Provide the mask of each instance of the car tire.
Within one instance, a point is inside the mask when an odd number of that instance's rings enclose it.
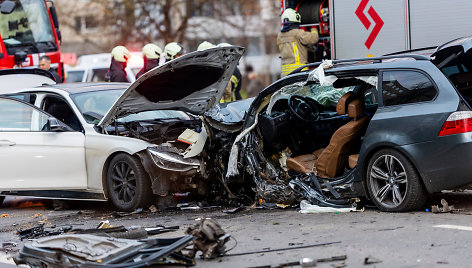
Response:
[[[5,198],[5,196],[0,196],[0,207],[1,207]]]
[[[121,211],[132,211],[138,208],[144,207],[148,205],[152,197],[151,181],[139,160],[127,154],[122,153],[115,156],[111,161],[107,169],[107,190],[109,199],[116,208]]]
[[[418,173],[412,163],[406,157],[396,150],[390,149],[382,149],[374,154],[370,159],[366,175],[366,182],[369,194],[372,200],[380,210],[390,212],[403,212],[417,210],[421,208],[426,202],[428,195]]]

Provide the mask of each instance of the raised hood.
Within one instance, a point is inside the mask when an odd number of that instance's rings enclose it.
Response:
[[[431,61],[437,66],[441,69],[457,59],[463,58],[467,55],[472,52],[471,47],[472,49],[472,35],[467,37],[463,37],[449,42],[438,47],[435,51],[431,56]]]
[[[244,48],[238,47],[221,47],[190,53],[168,62],[163,65],[153,69],[143,75],[130,86],[120,97],[100,121],[99,126],[106,127],[115,120],[131,114],[147,111],[158,110],[182,110],[197,115],[202,115],[219,101],[237,65],[240,58],[244,52]]]

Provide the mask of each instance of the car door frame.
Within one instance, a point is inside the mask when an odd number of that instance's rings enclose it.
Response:
[[[85,159],[85,134],[75,131],[0,131],[0,140],[4,140],[11,141],[12,146],[2,146],[0,158],[3,168],[5,174],[10,174],[6,171],[11,167],[10,173],[18,175],[13,175],[9,178],[5,176],[0,183],[0,191],[35,190],[83,190],[87,189],[87,173]],[[8,97],[1,98],[21,103],[52,119],[50,115],[37,107],[19,99]]]

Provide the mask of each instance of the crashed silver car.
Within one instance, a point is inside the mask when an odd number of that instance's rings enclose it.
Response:
[[[0,97],[0,166],[2,173],[0,184],[0,195],[16,195],[55,198],[109,200],[120,210],[128,211],[148,205],[155,196],[165,196],[179,192],[189,192],[208,196],[216,192],[215,187],[220,187],[232,141],[242,126],[241,121],[252,100],[236,104],[238,108],[232,108],[232,104],[225,107],[216,107],[244,50],[239,47],[226,47],[191,53],[149,71],[132,84],[112,83],[45,85],[33,88],[10,90],[7,97]]]

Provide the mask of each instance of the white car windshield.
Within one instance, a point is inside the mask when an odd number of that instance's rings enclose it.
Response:
[[[75,104],[82,114],[87,122],[93,124],[97,124],[114,104],[118,98],[122,95],[125,90],[123,89],[117,89],[113,90],[107,90],[86,92],[82,93],[72,94],[71,97]],[[190,116],[186,113],[180,111],[170,110],[157,110],[155,111],[148,111],[129,115],[118,120],[118,122],[123,122],[140,121],[160,119],[175,118],[185,120],[190,119]]]

